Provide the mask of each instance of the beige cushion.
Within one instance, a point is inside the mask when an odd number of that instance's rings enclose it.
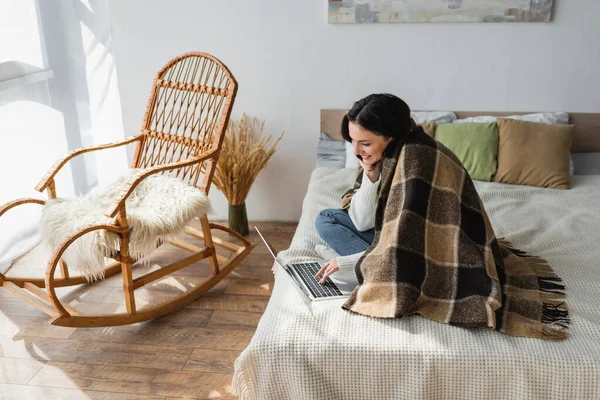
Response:
[[[435,122],[423,122],[418,124],[419,125],[422,127],[425,132],[425,133],[433,138],[435,134],[436,125]]]
[[[574,134],[574,125],[547,124],[499,118],[497,121],[499,129],[498,169],[493,180],[497,182],[561,189],[569,189],[569,165],[571,146]]]

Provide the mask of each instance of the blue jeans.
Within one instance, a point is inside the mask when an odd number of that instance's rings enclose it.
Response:
[[[323,240],[334,250],[342,256],[350,255],[362,252],[368,249],[374,240],[374,228],[363,232],[358,231],[354,225],[347,211],[338,209],[325,209],[319,213],[315,223],[316,229]]]

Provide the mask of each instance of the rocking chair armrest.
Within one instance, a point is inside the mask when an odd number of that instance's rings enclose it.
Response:
[[[76,156],[89,152],[113,148],[129,144],[142,139],[143,135],[138,135],[126,139],[122,141],[100,145],[76,149],[68,153],[56,161],[54,165],[50,169],[37,185],[34,190],[42,192],[50,186],[55,176],[66,163]]]
[[[140,171],[130,178],[126,188],[122,190],[118,197],[114,199],[110,208],[105,212],[105,216],[112,218],[116,216],[122,206],[124,206],[125,202],[136,186],[149,176],[164,171],[177,169],[190,166],[214,157],[217,153],[218,149],[211,149],[201,154],[185,160],[177,162],[149,168]]]

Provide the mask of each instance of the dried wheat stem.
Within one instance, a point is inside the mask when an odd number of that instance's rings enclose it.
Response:
[[[256,118],[250,121],[244,113],[237,123],[230,121],[221,149],[213,182],[218,189],[223,192],[229,203],[233,205],[239,205],[245,203],[251,187],[256,178],[273,154],[278,143],[283,138],[283,133],[269,146],[272,136],[263,136],[265,121],[259,124]],[[260,136],[259,140],[255,141],[255,136]]]

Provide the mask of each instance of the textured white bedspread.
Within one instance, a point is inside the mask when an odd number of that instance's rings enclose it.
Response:
[[[311,303],[283,270],[277,270],[273,294],[251,342],[236,361],[233,389],[243,399],[269,400],[298,399],[425,399],[429,400],[468,399],[600,399],[600,176],[574,176],[571,190],[565,191],[479,182],[476,186],[489,214],[497,236],[504,236],[519,248],[547,259],[564,281],[572,320],[570,336],[566,341],[556,342],[507,336],[494,331],[470,330],[437,323],[417,315],[394,320],[373,319],[341,310],[342,299]],[[280,254],[286,261],[315,259],[314,246],[322,242],[313,225],[320,209],[338,207],[342,194],[354,183],[355,170],[319,168],[313,172],[304,202],[302,215],[290,248]]]

